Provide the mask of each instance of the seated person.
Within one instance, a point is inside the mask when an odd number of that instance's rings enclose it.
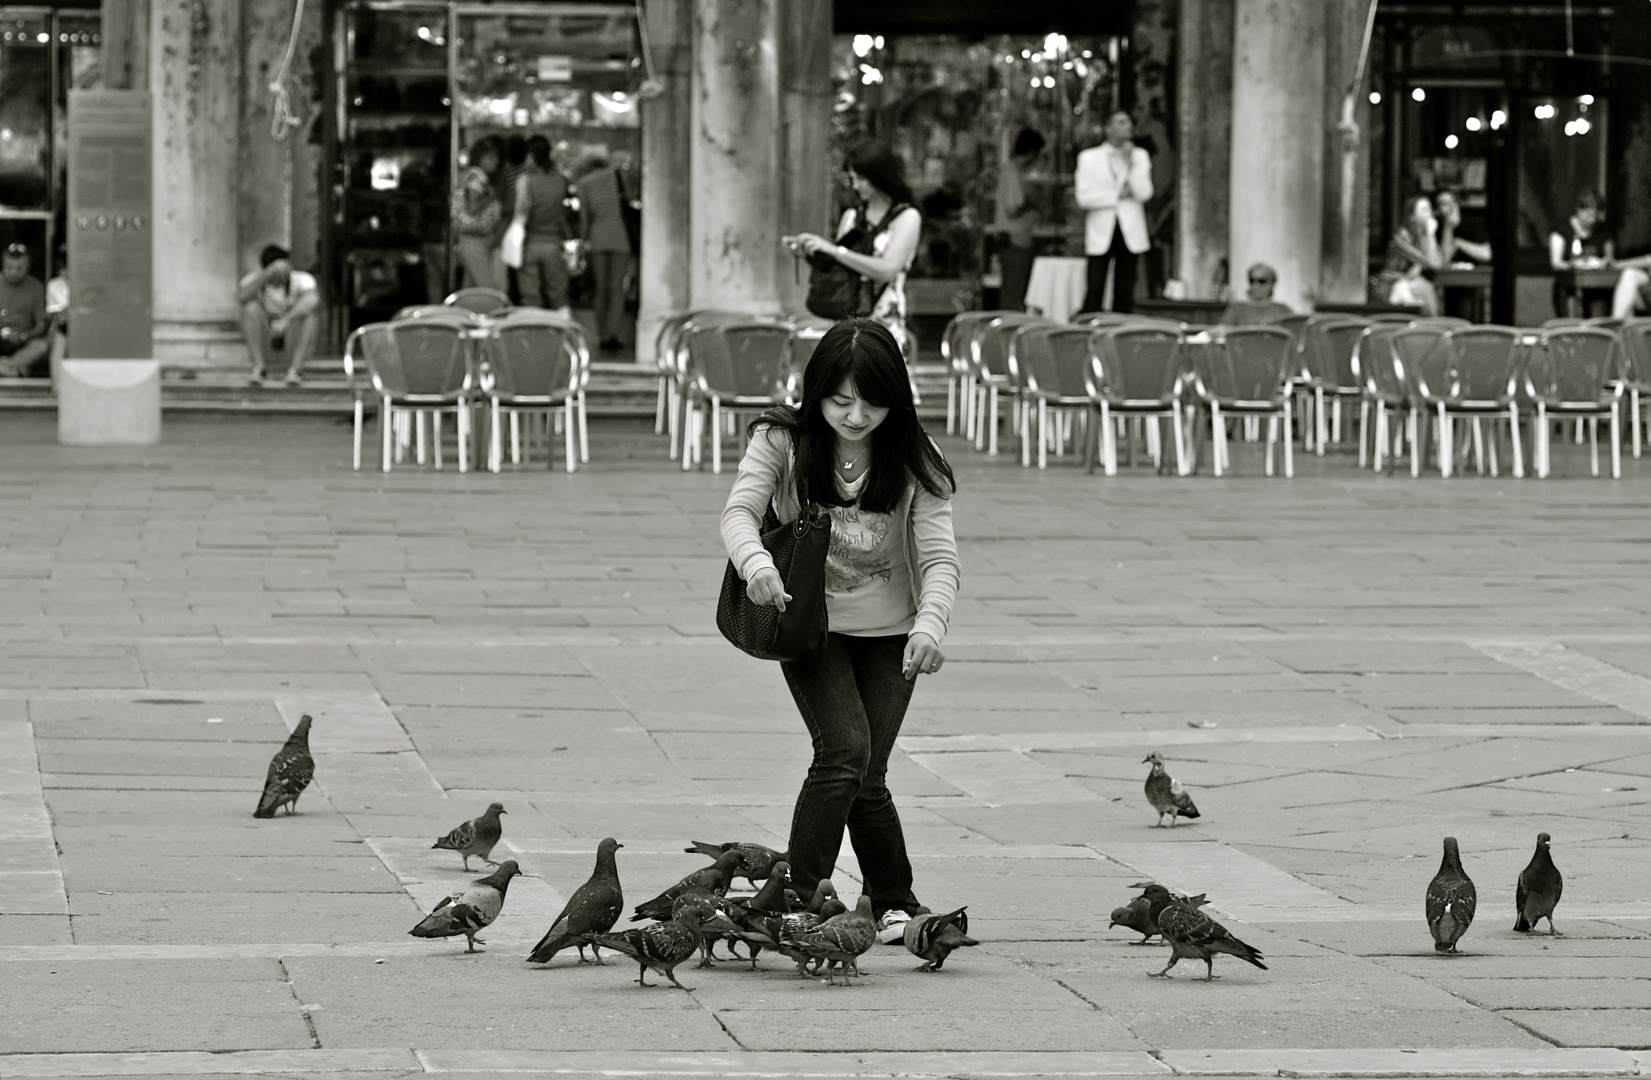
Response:
[[[1265,323],[1294,313],[1289,307],[1272,299],[1277,277],[1276,271],[1267,263],[1257,262],[1248,268],[1246,299],[1230,301],[1218,322],[1228,326]]]
[[[288,363],[286,385],[295,386],[301,382],[303,366],[314,352],[319,328],[319,294],[314,276],[291,268],[286,249],[273,244],[264,247],[260,257],[261,268],[244,276],[239,283],[236,297],[241,309],[241,324],[252,361],[251,382],[262,383],[272,359],[284,353]]]
[[[1446,266],[1459,262],[1489,263],[1493,261],[1493,253],[1482,225],[1472,221],[1464,221],[1460,199],[1454,190],[1446,189],[1439,192],[1436,200],[1440,229],[1439,242],[1442,258]]]
[[[27,247],[21,243],[10,243],[0,258],[0,377],[19,378],[37,375],[49,356],[49,322],[46,311],[46,290],[40,281],[29,274],[30,259]]]
[[[1651,313],[1651,254],[1619,261],[1616,265],[1622,269],[1613,292],[1611,316],[1618,319],[1628,319],[1638,315]]]
[[[1424,317],[1437,317],[1440,313],[1438,294],[1433,282],[1427,275],[1445,265],[1437,240],[1437,223],[1429,198],[1419,195],[1408,198],[1404,205],[1403,221],[1389,242],[1385,265],[1378,279],[1378,295],[1387,302],[1397,306],[1418,308]]]
[[[1584,188],[1578,194],[1575,210],[1562,228],[1551,231],[1549,238],[1550,265],[1554,271],[1603,268],[1614,263],[1614,238],[1606,222],[1604,210],[1598,195],[1590,189]],[[1572,292],[1556,277],[1553,288],[1553,304],[1556,315],[1565,316],[1572,314],[1570,307]]]

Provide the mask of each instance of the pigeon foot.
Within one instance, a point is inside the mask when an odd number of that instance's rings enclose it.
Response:
[[[1160,978],[1172,978],[1168,974],[1167,968],[1166,970],[1157,972],[1148,972],[1149,977]]]

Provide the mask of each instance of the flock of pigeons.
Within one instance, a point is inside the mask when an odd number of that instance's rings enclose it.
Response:
[[[593,875],[577,889],[529,955],[529,962],[546,963],[567,948],[577,947],[581,963],[602,964],[602,946],[636,960],[642,987],[651,968],[680,988],[674,969],[699,952],[703,968],[718,960],[715,944],[725,942],[732,959],[755,965],[764,948],[795,961],[799,975],[825,974],[828,984],[860,974],[857,959],[880,940],[869,897],[862,895],[852,911],[838,898],[831,880],[820,881],[805,905],[792,888],[787,855],[749,841],[715,845],[697,841],[685,850],[714,860],[635,909],[630,920],[652,924],[613,933],[624,907],[615,854],[623,846],[610,836],[599,843]],[[459,853],[467,870],[472,856],[497,869],[444,899],[408,933],[429,938],[466,937],[468,952],[476,952],[477,934],[499,917],[511,879],[522,873],[516,861],[493,862],[489,856],[502,835],[503,805],[494,801],[481,816],[459,825],[431,846]],[[1110,926],[1124,926],[1142,933],[1141,945],[1156,935],[1173,950],[1169,963],[1153,977],[1165,977],[1181,959],[1202,960],[1212,980],[1214,956],[1226,953],[1266,971],[1263,955],[1202,911],[1206,895],[1181,896],[1154,882],[1140,882],[1141,894],[1112,912]],[[1463,869],[1457,839],[1446,837],[1442,865],[1428,886],[1424,911],[1438,952],[1452,953],[1475,918],[1477,890]],[[307,740],[313,719],[306,714],[271,762],[255,817],[270,818],[284,805],[290,814],[315,771]],[[1552,915],[1564,888],[1544,831],[1516,886],[1516,931],[1529,932],[1544,917],[1555,934]],[[939,971],[954,949],[978,944],[968,934],[966,907],[945,914],[919,913],[903,925],[903,944],[924,962],[918,971]],[[1201,815],[1183,785],[1167,773],[1160,753],[1142,760],[1151,766],[1145,785],[1146,799],[1159,815],[1156,827]],[[733,881],[743,876],[756,892],[745,899],[728,896]]]

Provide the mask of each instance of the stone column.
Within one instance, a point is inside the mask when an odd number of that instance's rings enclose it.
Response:
[[[692,0],[652,0],[644,6],[645,26],[660,92],[644,98],[641,107],[642,175],[642,229],[640,263],[640,296],[636,348],[637,363],[651,367],[656,363],[655,342],[661,325],[669,318],[688,309],[690,293],[690,171],[693,11]]]
[[[779,34],[783,144],[782,195],[778,225],[782,235],[810,231],[829,236],[835,228],[830,152],[830,127],[832,95],[830,42],[833,29],[833,6],[830,0],[789,0],[781,6],[783,25]],[[778,290],[785,311],[804,311],[808,285],[807,266],[797,267],[792,256],[776,246],[779,263]]]
[[[1323,226],[1326,14],[1324,0],[1236,0],[1234,21],[1230,227],[1231,277],[1238,282],[1249,264],[1260,259],[1274,266],[1279,275],[1275,298],[1301,311],[1310,311],[1319,291]]]
[[[196,365],[233,362],[240,345],[234,290],[239,277],[239,175],[241,0],[151,0],[150,73],[154,113],[154,302],[156,357],[163,362]]]
[[[777,39],[780,0],[694,0],[690,221],[690,301],[695,308],[712,307],[761,314],[777,314],[782,309],[778,292],[780,184],[779,180],[780,106]]]
[[[1370,121],[1368,66],[1361,78],[1357,68],[1371,0],[1323,0],[1326,22],[1324,110],[1324,182],[1320,298],[1330,301],[1361,303],[1367,300]]]
[[[1189,299],[1217,299],[1220,289],[1221,265],[1229,246],[1229,186],[1231,182],[1234,0],[1181,0],[1177,73],[1180,164],[1178,181],[1176,275],[1186,287]]]

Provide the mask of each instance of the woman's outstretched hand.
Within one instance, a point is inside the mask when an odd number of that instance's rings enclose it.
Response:
[[[785,592],[783,580],[777,571],[771,567],[757,570],[747,584],[747,596],[754,604],[772,606],[782,613],[786,610],[786,604],[792,597]]]
[[[912,680],[919,674],[931,674],[937,672],[946,660],[937,642],[928,633],[910,633],[904,652],[902,670],[902,675],[908,680]]]

